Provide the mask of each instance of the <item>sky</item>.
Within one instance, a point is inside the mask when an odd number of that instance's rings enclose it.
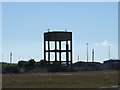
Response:
[[[0,14],[1,12],[0,17],[0,59],[1,61],[2,53],[2,12],[1,14],[2,10],[2,3],[0,3]]]
[[[48,27],[51,31],[65,31],[66,28],[68,32],[69,31],[72,32],[73,38],[73,62],[77,62],[78,60],[78,54],[79,56],[79,60],[82,61],[86,61],[86,43],[88,43],[89,55],[89,61],[91,61],[91,50],[95,48],[95,61],[103,62],[104,60],[108,59],[108,47],[110,44],[111,48],[110,47],[111,54],[111,58],[118,58],[118,3],[116,2],[70,2],[63,2],[59,3],[51,2],[36,2],[28,3],[22,2],[20,3],[10,2],[6,3],[2,3],[2,53],[3,57],[2,58],[4,62],[9,62],[9,55],[11,51],[13,54],[13,62],[16,63],[20,60],[28,60],[33,57],[36,61],[40,61],[43,57],[44,54],[43,49],[43,33],[48,31]]]
[[[120,26],[120,16],[118,19],[118,59],[120,59],[120,28],[119,30]],[[118,15],[120,15],[120,1],[118,4]]]

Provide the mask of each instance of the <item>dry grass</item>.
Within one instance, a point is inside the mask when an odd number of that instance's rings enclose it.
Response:
[[[27,74],[3,74],[3,88],[12,88],[10,87],[15,88],[94,88],[103,87],[107,87],[115,85],[119,84],[118,83],[118,72],[116,71],[91,71],[93,72],[88,71],[90,72],[85,72],[69,73],[41,73],[31,74],[33,73]]]

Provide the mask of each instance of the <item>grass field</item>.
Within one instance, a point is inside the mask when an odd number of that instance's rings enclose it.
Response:
[[[106,87],[110,87],[116,85],[118,85],[118,72],[116,71],[86,71],[88,72],[83,72],[67,73],[38,73],[16,74],[4,74],[2,75],[3,85],[2,83],[4,89],[5,88],[95,88]]]

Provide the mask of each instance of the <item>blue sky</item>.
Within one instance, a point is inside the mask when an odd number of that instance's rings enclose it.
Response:
[[[3,3],[2,6],[2,39],[3,59],[5,62],[9,62],[9,53],[13,51],[13,62],[17,62],[21,59],[26,60],[33,58],[37,61],[44,58],[43,57],[43,33],[47,31],[48,28],[52,30],[50,31],[57,30],[55,31],[62,30],[64,31],[66,28],[67,30],[72,32],[73,34],[73,58],[74,62],[78,61],[77,59],[78,55],[80,56],[80,60],[82,61],[86,61],[86,44],[88,41],[89,45],[89,61],[91,61],[91,49],[95,49],[95,60],[98,61],[102,62],[103,60],[108,59],[108,47],[105,45],[111,45],[111,58],[118,58],[118,8],[118,4],[114,2],[102,2],[104,3],[96,2],[91,2],[67,3],[64,2],[60,3],[41,3],[43,2],[35,3],[27,3],[23,2],[25,3]]]

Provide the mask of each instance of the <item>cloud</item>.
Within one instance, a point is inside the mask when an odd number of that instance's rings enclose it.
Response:
[[[103,40],[105,41],[101,42],[101,45],[107,47],[105,46],[109,46],[109,44],[107,40]]]
[[[99,44],[98,43],[94,43],[95,46],[99,46]]]
[[[104,42],[98,43],[94,43],[95,46],[103,46],[104,47],[113,46],[113,44],[111,44],[106,40],[102,41]]]

